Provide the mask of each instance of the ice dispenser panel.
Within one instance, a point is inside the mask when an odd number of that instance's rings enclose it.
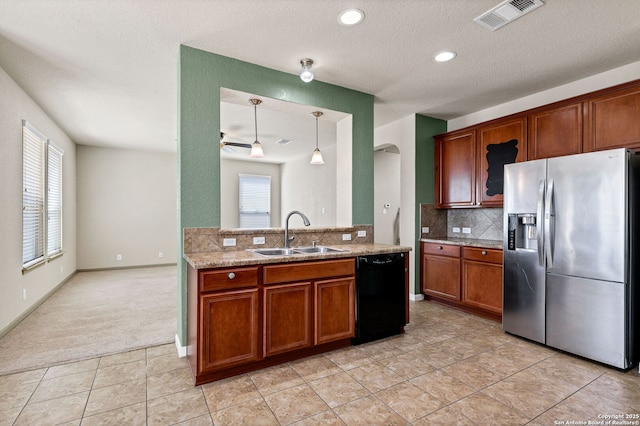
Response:
[[[525,249],[537,249],[536,218],[536,214],[509,214],[508,219],[508,238],[507,245],[508,250]]]

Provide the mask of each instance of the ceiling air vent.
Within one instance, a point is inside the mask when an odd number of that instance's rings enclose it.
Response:
[[[541,0],[507,0],[498,5],[474,19],[473,20],[489,30],[494,31],[529,12],[530,12],[544,4]]]

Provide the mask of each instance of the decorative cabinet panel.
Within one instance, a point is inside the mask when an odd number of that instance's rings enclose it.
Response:
[[[583,138],[583,102],[579,102],[537,112],[528,116],[528,160],[540,159],[581,153]]]
[[[435,139],[435,191],[436,207],[440,208],[459,207],[470,207],[475,205],[475,184],[476,174],[475,169],[476,161],[475,131],[467,131],[463,132],[452,132]]]
[[[640,149],[640,87],[636,85],[622,90],[609,93],[590,99],[586,103],[587,114],[585,136],[584,151],[590,151],[604,150],[621,147],[631,148],[636,150]]]
[[[482,127],[477,130],[478,143],[477,168],[477,205],[485,207],[502,207],[503,203],[504,177],[504,164],[526,161],[526,136],[527,122],[525,117],[518,119],[505,121]]]

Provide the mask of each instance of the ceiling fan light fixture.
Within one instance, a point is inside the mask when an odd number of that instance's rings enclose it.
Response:
[[[300,74],[300,77],[303,82],[308,83],[312,81],[314,79],[315,75],[312,69],[312,66],[314,61],[313,60],[308,58],[303,58],[300,62],[302,66],[302,70]]]
[[[314,151],[313,152],[310,164],[319,165],[320,165],[324,164],[324,162],[321,152],[318,147],[318,118],[323,115],[323,112],[319,111],[313,111],[315,112],[310,113],[315,116],[316,120],[316,147]]]
[[[356,25],[363,21],[365,16],[364,12],[359,9],[346,9],[339,14],[338,19],[341,25],[347,26],[351,26]]]
[[[255,140],[251,146],[251,150],[250,157],[255,158],[260,158],[264,157],[264,152],[262,148],[261,144],[258,140],[257,131],[257,106],[263,102],[259,99],[250,99],[249,101],[254,107],[254,113],[255,135]]]

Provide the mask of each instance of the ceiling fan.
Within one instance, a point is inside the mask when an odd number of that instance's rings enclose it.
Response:
[[[220,132],[220,149],[228,153],[235,153],[235,149],[232,147],[237,147],[249,149],[249,151],[252,147],[250,143],[246,143],[223,141],[225,134],[224,132]]]

